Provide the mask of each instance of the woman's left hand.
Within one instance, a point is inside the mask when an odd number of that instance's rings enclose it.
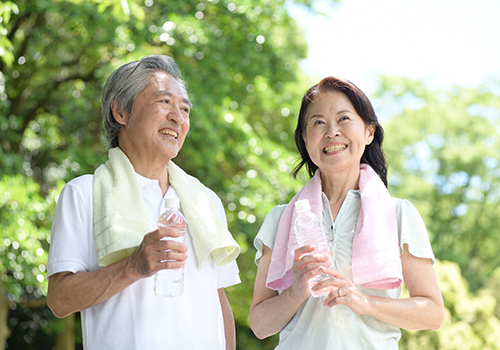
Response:
[[[314,290],[320,290],[328,287],[333,290],[326,295],[323,300],[323,306],[333,307],[337,305],[345,305],[351,308],[356,314],[360,315],[367,314],[370,306],[370,301],[368,296],[360,291],[349,278],[345,277],[342,273],[337,270],[328,268],[322,267],[324,273],[332,277],[333,278],[326,279],[314,286]]]

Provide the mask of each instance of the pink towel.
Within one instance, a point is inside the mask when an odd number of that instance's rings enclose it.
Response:
[[[391,198],[384,184],[372,168],[363,163],[360,168],[360,176],[359,183],[361,199],[361,207],[357,223],[352,252],[352,260],[353,282],[358,285],[362,285],[367,288],[382,289],[389,289],[398,288],[403,281],[398,238],[398,230],[396,214]],[[291,269],[294,257],[294,251],[299,247],[293,231],[293,223],[297,216],[293,206],[296,201],[302,199],[310,199],[311,211],[320,217],[322,216],[321,183],[321,175],[319,169],[314,176],[290,202],[284,210],[279,223],[266,284],[268,288],[275,290],[284,290],[290,287],[293,281]]]

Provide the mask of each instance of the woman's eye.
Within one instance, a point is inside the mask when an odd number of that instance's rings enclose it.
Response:
[[[313,125],[319,125],[323,124],[323,121],[321,120],[315,120],[313,123]]]
[[[344,116],[340,118],[340,121],[347,120],[349,120],[349,117],[348,116]]]

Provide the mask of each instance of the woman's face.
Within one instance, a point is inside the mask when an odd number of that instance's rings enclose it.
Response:
[[[358,115],[354,107],[346,95],[337,91],[325,91],[319,93],[309,106],[306,115],[306,124],[304,138],[307,151],[311,159],[322,171],[359,170],[360,161],[365,149],[366,145],[372,142],[375,130],[374,125],[366,125],[362,118]]]

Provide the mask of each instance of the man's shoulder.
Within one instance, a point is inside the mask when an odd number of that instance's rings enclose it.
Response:
[[[93,185],[94,175],[90,174],[86,174],[75,178],[69,181],[64,187],[61,193],[61,196],[65,196],[67,195],[71,196],[70,193],[73,193],[73,195],[79,197],[86,202],[92,199],[93,195]]]
[[[76,189],[83,191],[88,190],[92,190],[93,186],[93,182],[94,176],[93,174],[86,174],[75,178],[69,181],[66,185],[66,186],[75,188]]]

